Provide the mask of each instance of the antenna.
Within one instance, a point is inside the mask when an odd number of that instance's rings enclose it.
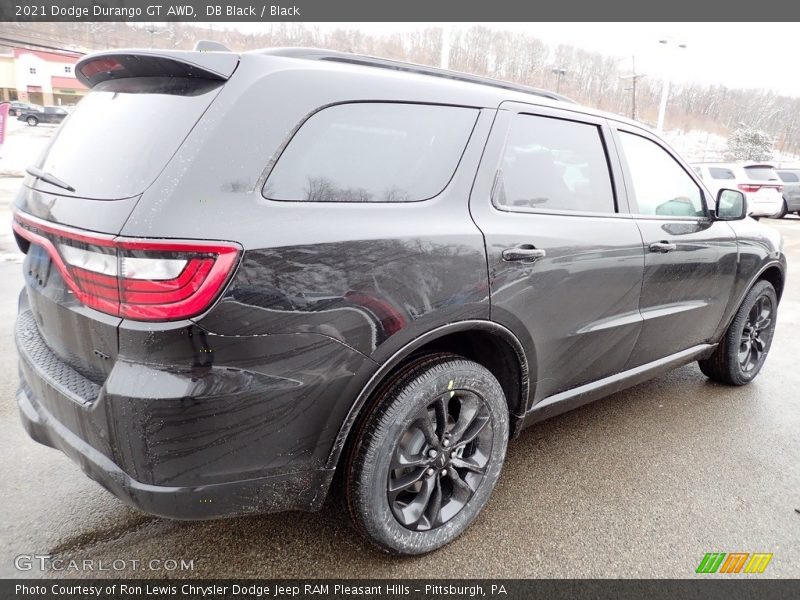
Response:
[[[214,41],[208,40],[198,40],[195,45],[193,49],[194,51],[205,52],[231,52],[231,50],[222,44]]]

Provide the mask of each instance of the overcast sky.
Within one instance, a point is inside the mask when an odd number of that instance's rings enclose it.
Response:
[[[800,96],[800,60],[798,27],[796,23],[492,23],[484,23],[489,27],[527,33],[551,45],[563,43],[621,58],[620,65],[623,70],[630,70],[630,56],[635,54],[637,71],[659,78],[667,72],[674,81],[694,80],[708,83],[719,83],[734,87],[770,88],[788,95]],[[331,29],[344,26],[382,34],[423,28],[434,23],[338,23],[310,24],[321,29]],[[264,24],[236,24],[236,28],[256,30]],[[452,28],[469,27],[470,23],[455,23]],[[657,42],[665,38],[671,41],[665,46]],[[679,44],[686,44],[686,49],[679,48]]]

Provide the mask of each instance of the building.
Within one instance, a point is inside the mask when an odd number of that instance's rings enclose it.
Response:
[[[75,64],[82,54],[71,52],[55,52],[35,50],[24,48],[14,48],[10,53],[0,54],[0,101],[19,100],[41,105],[74,105],[88,91],[76,78],[74,74]]]

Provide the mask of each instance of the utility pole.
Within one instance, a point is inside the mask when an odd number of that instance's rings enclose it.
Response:
[[[636,72],[635,60],[635,56],[632,56],[632,75],[621,77],[621,79],[631,79],[631,87],[625,90],[631,90],[631,118],[636,121],[637,109],[637,85],[638,79],[646,75]]]
[[[556,93],[560,93],[560,85],[562,77],[566,74],[567,70],[561,67],[552,68],[552,72],[557,75]]]

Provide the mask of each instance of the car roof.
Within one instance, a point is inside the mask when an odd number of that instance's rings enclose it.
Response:
[[[88,78],[84,74],[84,67],[91,62],[111,58],[129,57],[173,61],[193,68],[199,77],[201,72],[222,80],[231,77],[238,61],[261,58],[271,61],[274,68],[286,68],[290,62],[319,70],[328,70],[361,74],[370,69],[382,69],[384,73],[401,74],[426,85],[418,86],[420,101],[425,101],[425,89],[438,90],[435,96],[451,95],[454,103],[462,102],[469,105],[495,107],[505,101],[543,105],[612,120],[646,131],[651,131],[646,125],[623,116],[586,107],[563,95],[547,90],[467,73],[371,56],[317,48],[281,47],[254,50],[238,53],[223,50],[218,44],[205,50],[183,51],[152,49],[114,49],[91,54],[77,62],[76,77],[89,88],[106,78],[104,72]],[[279,67],[275,63],[275,58],[285,63]]]

